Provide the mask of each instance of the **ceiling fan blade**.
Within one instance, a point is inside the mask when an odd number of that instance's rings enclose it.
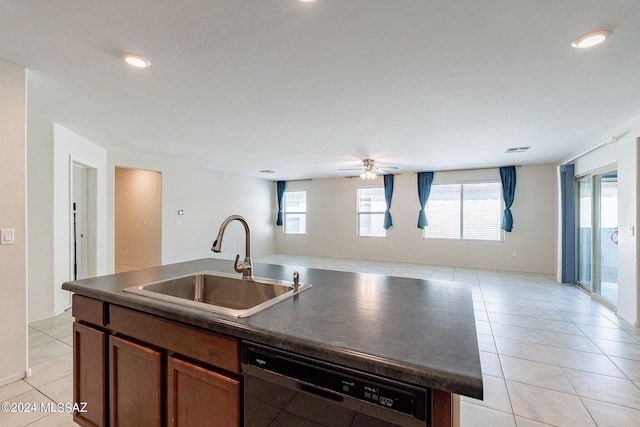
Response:
[[[392,172],[398,169],[397,167],[384,167],[382,168],[376,168],[375,172],[379,174],[386,173],[394,173]]]
[[[380,174],[381,173],[389,172],[392,170],[398,170],[399,168],[394,166],[390,166],[378,167],[374,159],[363,159],[363,165],[359,167],[351,168],[340,168],[337,170],[346,171],[359,171],[363,172],[370,171]]]

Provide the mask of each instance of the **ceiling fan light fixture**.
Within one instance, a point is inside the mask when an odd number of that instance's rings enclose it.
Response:
[[[377,176],[374,172],[370,170],[366,170],[360,174],[360,178],[364,180],[373,180],[377,178]]]
[[[572,47],[576,48],[581,49],[592,47],[600,44],[605,41],[605,39],[611,35],[612,31],[607,29],[603,29],[588,33],[580,37],[572,43]]]

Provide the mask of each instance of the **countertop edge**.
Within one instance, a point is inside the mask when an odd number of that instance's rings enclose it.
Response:
[[[428,368],[359,352],[351,349],[331,345],[297,337],[293,337],[256,328],[247,323],[240,322],[236,319],[150,299],[136,295],[95,288],[75,282],[64,282],[62,288],[80,295],[161,317],[170,320],[238,338],[325,360],[353,369],[361,370],[400,381],[479,399],[483,399],[483,389],[482,376],[472,376]]]

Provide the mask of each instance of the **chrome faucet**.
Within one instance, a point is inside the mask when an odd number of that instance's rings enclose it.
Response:
[[[216,239],[214,242],[211,250],[219,254],[221,251],[222,240],[224,232],[229,223],[236,220],[242,223],[245,229],[245,234],[246,238],[245,245],[245,256],[244,261],[240,264],[238,263],[240,255],[236,255],[234,266],[235,271],[243,274],[242,278],[253,280],[253,270],[252,261],[250,253],[250,230],[247,222],[241,215],[231,215],[222,222]]]

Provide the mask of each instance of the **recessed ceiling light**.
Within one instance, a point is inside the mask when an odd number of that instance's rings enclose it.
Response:
[[[148,67],[152,64],[149,59],[140,55],[133,53],[123,53],[121,56],[122,59],[130,65],[137,68],[144,68]]]
[[[604,30],[593,31],[582,36],[572,43],[572,47],[581,49],[595,46],[603,42],[608,37],[612,34],[611,30],[604,29]]]
[[[301,2],[313,2],[316,0],[298,0]]]

